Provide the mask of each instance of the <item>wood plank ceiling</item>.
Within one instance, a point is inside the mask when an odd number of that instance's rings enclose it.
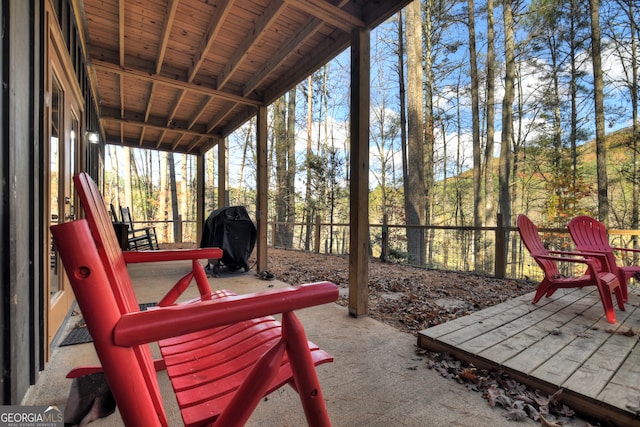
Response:
[[[98,102],[101,131],[106,143],[191,154],[202,154],[236,129],[256,113],[257,106],[269,104],[349,46],[352,30],[359,28],[373,28],[402,8],[409,1],[323,0],[73,0],[87,54],[90,79]]]

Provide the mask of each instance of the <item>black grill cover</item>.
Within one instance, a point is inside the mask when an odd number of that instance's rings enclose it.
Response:
[[[242,268],[249,270],[248,260],[254,248],[257,234],[256,228],[244,206],[236,206],[217,209],[211,213],[205,222],[201,239],[200,247],[217,247],[223,250],[222,260],[208,260],[216,270],[223,264],[230,271],[236,271]]]

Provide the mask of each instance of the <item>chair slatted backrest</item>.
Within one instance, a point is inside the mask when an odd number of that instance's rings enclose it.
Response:
[[[540,238],[537,226],[524,214],[520,214],[517,218],[517,224],[519,233],[522,241],[536,262],[541,268],[547,277],[552,278],[559,276],[560,274],[556,261],[540,258],[542,256],[548,256],[549,254],[548,250],[544,247],[542,240]]]
[[[101,260],[115,300],[121,314],[136,312],[140,310],[121,249],[118,242],[104,201],[93,179],[85,171],[74,176],[74,182],[90,228],[93,232],[92,237]],[[163,407],[151,354],[148,344],[134,347],[134,351],[143,374],[150,394],[159,417],[166,424],[166,418]]]
[[[616,275],[618,269],[614,252],[609,242],[607,228],[603,223],[587,215],[580,215],[572,219],[567,226],[571,236],[576,246],[576,250],[583,252],[595,252],[604,253],[609,264],[608,268]]]
[[[581,215],[574,218],[569,222],[568,227],[573,240],[576,245],[576,249],[583,251],[613,252],[608,239],[608,233],[605,225],[601,222],[591,217],[585,215]]]

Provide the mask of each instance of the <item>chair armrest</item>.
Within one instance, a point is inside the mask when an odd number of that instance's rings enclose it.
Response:
[[[586,264],[591,264],[594,262],[586,256],[581,258],[577,257],[563,256],[541,255],[537,255],[533,257],[535,258],[544,259],[561,262],[572,262]]]
[[[616,247],[612,247],[612,249],[616,251],[620,251],[631,252],[640,253],[640,248],[628,248]]]
[[[220,259],[223,254],[222,250],[219,248],[200,248],[196,249],[177,249],[169,250],[127,251],[122,253],[127,264],[131,263],[160,262],[179,260],[213,259]]]
[[[99,373],[105,371],[101,365],[88,365],[74,368],[66,374],[66,378],[71,378],[71,379],[91,374]],[[156,372],[162,371],[166,370],[166,364],[164,359],[154,359],[153,361]]]
[[[603,256],[603,255],[596,252],[591,253],[574,251],[566,251],[552,250],[547,251],[551,254],[567,255],[577,257],[581,257],[583,258],[587,256],[593,256],[598,257]]]
[[[329,281],[310,284],[222,298],[175,306],[162,307],[149,311],[143,311],[123,315],[114,328],[114,344],[121,346],[130,346],[143,344],[189,333],[257,318],[286,312],[336,301],[339,294],[337,286]]]
[[[611,271],[611,267],[607,258],[606,254],[601,252],[587,252],[565,251],[549,251],[550,254],[567,255],[575,260],[580,259],[596,258],[600,263],[606,271]],[[562,261],[571,262],[580,262],[578,261],[569,261],[565,259]]]
[[[587,270],[590,276],[594,278],[598,277],[597,273],[598,271],[596,267],[594,256],[591,256],[597,254],[578,254],[583,256],[582,258],[578,257],[556,256],[550,256],[540,255],[533,258],[545,259],[560,262],[579,263],[587,265]]]

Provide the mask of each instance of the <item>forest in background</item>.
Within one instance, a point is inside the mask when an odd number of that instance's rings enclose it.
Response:
[[[612,228],[638,228],[638,73],[639,3],[635,0],[569,0],[503,1],[494,7],[493,0],[482,2],[417,0],[371,34],[370,183],[370,223],[380,223],[385,215],[389,223],[407,225],[494,226],[499,211],[506,225],[513,225],[517,213],[529,213],[541,227],[563,227],[572,216],[584,212],[600,218]],[[322,223],[344,224],[348,223],[349,154],[348,125],[349,68],[348,53],[338,56],[269,107],[269,217],[279,224],[272,245],[310,249],[313,236],[310,228],[302,225],[319,217]],[[108,203],[131,206],[137,221],[195,221],[195,157],[106,146],[105,194]],[[255,209],[255,125],[251,120],[228,139],[229,203]],[[393,244],[413,263],[425,265],[434,247],[422,228],[406,228]],[[206,212],[216,208],[216,148],[206,155]],[[469,242],[475,258],[486,248],[479,231]],[[169,239],[173,232],[170,226],[159,234]]]

